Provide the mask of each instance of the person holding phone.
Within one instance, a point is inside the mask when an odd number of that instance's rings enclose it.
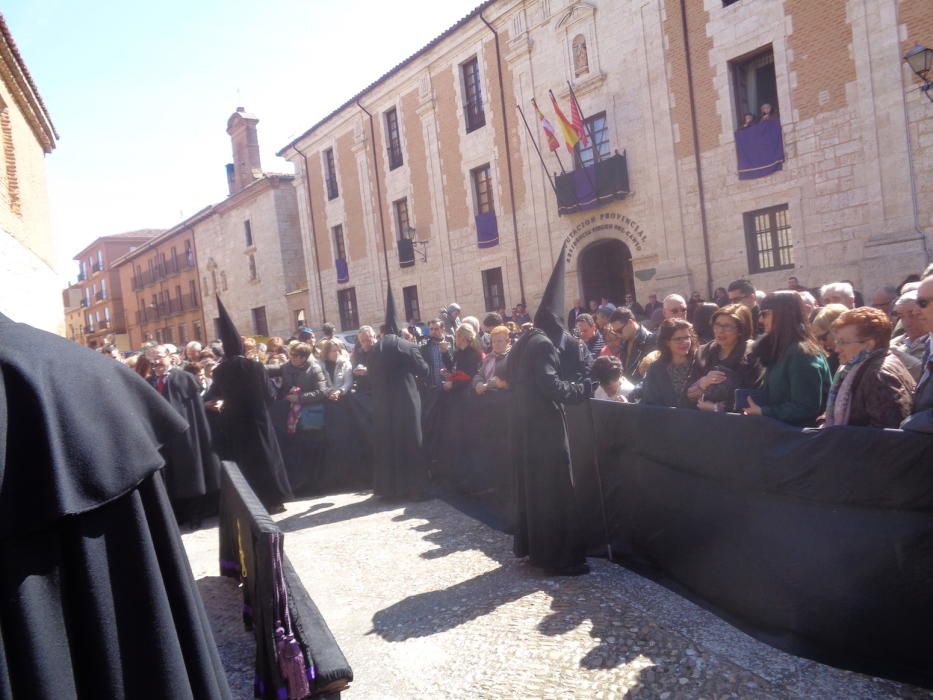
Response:
[[[765,331],[755,350],[766,371],[762,389],[752,392],[748,399],[748,406],[742,411],[746,415],[767,416],[789,424],[803,427],[815,425],[825,406],[831,383],[829,368],[822,348],[813,336],[803,313],[803,308],[796,292],[780,291],[768,294],[762,302],[760,320]]]
[[[736,389],[752,389],[760,386],[763,376],[763,369],[754,351],[754,343],[752,339],[752,315],[748,307],[741,304],[730,304],[716,310],[712,315],[711,324],[714,336],[712,340],[700,347],[686,396],[697,403],[698,409],[709,411],[734,411],[734,398]]]

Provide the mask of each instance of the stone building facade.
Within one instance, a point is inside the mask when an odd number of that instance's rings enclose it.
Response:
[[[81,345],[85,345],[85,329],[84,306],[81,302],[84,300],[83,290],[77,283],[63,290],[62,295],[65,317],[65,337]]]
[[[301,229],[310,279],[310,317],[349,327],[380,321],[387,279],[400,306],[426,320],[452,300],[474,313],[539,298],[562,243],[567,242],[567,299],[607,297],[619,303],[625,293],[709,292],[742,276],[764,289],[780,288],[791,274],[808,286],[846,278],[867,292],[923,269],[933,246],[933,107],[901,57],[915,43],[933,47],[933,8],[927,0],[695,0],[651,0],[637,4],[597,0],[494,0],[487,2],[279,151],[295,165]],[[588,146],[549,152],[531,106],[533,97],[556,127],[549,91],[569,118],[571,87],[587,124]],[[547,165],[542,165],[516,106],[523,110]],[[754,130],[740,130],[745,111],[753,113]],[[758,123],[765,102],[771,106],[769,118]],[[783,154],[759,165],[775,149]]]
[[[191,340],[206,341],[193,228],[211,209],[207,208],[136,248],[114,262],[124,295],[123,301],[128,346],[134,349],[149,341],[182,345]]]
[[[227,131],[231,138],[234,162],[227,166],[230,195],[226,200],[213,206],[192,225],[207,336],[216,338],[217,305],[215,295],[219,295],[241,333],[255,336],[291,335],[299,323],[304,324],[307,312],[307,273],[300,233],[296,192],[291,175],[262,172],[259,154],[257,127],[258,119],[240,108],[229,118]]]
[[[14,319],[53,332],[64,333],[60,291],[65,283],[56,271],[45,168],[45,156],[55,148],[58,137],[45,105],[5,22],[0,14],[0,311]]]
[[[79,302],[84,314],[84,330],[82,343],[92,348],[102,347],[106,342],[113,342],[123,351],[130,350],[124,302],[124,295],[129,293],[129,287],[123,287],[119,267],[116,263],[120,258],[142,246],[164,231],[158,229],[145,229],[97,238],[74,257],[79,267],[77,287],[82,297]]]

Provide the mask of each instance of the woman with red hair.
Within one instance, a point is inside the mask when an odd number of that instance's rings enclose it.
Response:
[[[826,410],[825,426],[844,425],[896,428],[910,415],[915,382],[898,357],[889,351],[892,323],[885,312],[871,307],[860,307],[843,313],[833,322],[832,327],[840,364],[830,389]]]

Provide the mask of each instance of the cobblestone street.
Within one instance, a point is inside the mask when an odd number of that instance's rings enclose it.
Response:
[[[512,697],[661,698],[907,698],[932,696],[915,688],[839,670],[785,654],[755,640],[666,589],[623,568],[603,560],[591,560],[592,574],[572,579],[547,578],[511,555],[511,539],[438,500],[412,504],[385,503],[365,494],[346,494],[291,503],[276,519],[284,531],[287,552],[354,669],[355,679],[346,697],[363,699]],[[237,698],[252,698],[252,641],[240,623],[240,594],[233,582],[217,577],[217,529],[209,528],[183,536]]]

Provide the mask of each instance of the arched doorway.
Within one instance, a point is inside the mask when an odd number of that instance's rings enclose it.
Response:
[[[593,299],[597,301],[605,297],[615,305],[623,305],[626,293],[634,294],[634,276],[631,256],[628,246],[619,240],[608,239],[594,242],[580,253],[579,268],[584,304]]]

